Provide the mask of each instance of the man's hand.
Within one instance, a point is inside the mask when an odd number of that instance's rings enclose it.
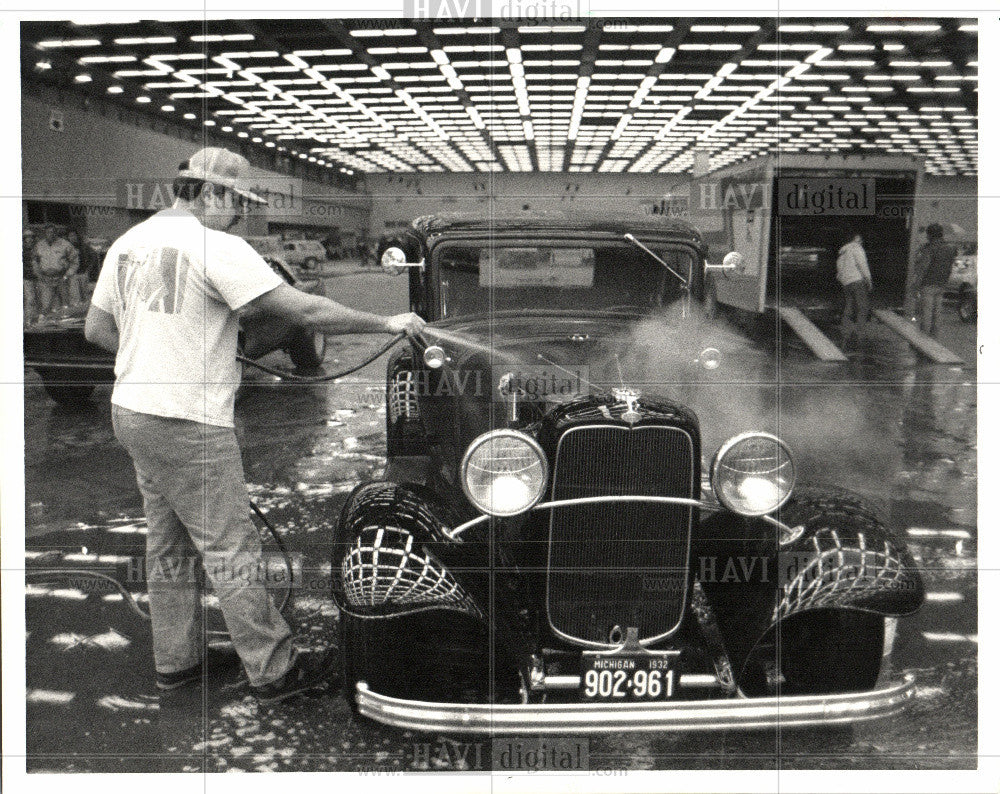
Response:
[[[412,336],[420,332],[426,324],[424,320],[414,313],[404,313],[389,317],[387,323],[387,327],[390,332],[396,334],[401,333],[405,333]]]
[[[243,308],[281,316],[296,324],[328,334],[373,333],[418,333],[426,323],[418,316],[411,313],[388,316],[357,311],[324,297],[303,292],[287,284],[282,284],[251,301]]]

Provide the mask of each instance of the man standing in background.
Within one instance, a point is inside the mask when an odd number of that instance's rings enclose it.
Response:
[[[26,325],[35,322],[38,317],[36,290],[37,277],[34,268],[34,251],[36,240],[34,231],[30,228],[24,230],[22,241],[23,285],[24,302],[23,307],[23,321]]]
[[[867,259],[860,234],[853,234],[849,240],[838,252],[837,265],[837,279],[843,289],[845,301],[843,323],[848,329],[847,338],[853,338],[862,333],[870,313],[870,294],[872,290],[872,281]]]
[[[950,276],[956,255],[956,246],[943,241],[943,227],[937,223],[932,223],[926,229],[927,243],[922,246],[917,253],[914,265],[913,282],[919,291],[918,298],[918,308],[920,328],[926,335],[935,336],[937,329],[945,286]]]
[[[69,273],[75,273],[79,263],[78,251],[65,239],[57,236],[55,225],[50,223],[45,226],[44,237],[35,244],[33,259],[33,268],[37,278],[38,306],[39,313],[44,315],[51,311],[55,302],[65,302],[66,290],[66,279]]]

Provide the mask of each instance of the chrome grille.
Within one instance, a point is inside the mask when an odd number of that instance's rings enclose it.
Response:
[[[679,625],[685,605],[688,582],[688,558],[693,511],[692,506],[615,502],[553,509],[550,521],[547,605],[551,627],[564,637],[590,645],[612,645],[608,638],[616,626],[623,633],[630,627],[637,627],[641,641],[669,635]],[[553,477],[553,500],[600,495],[639,495],[696,498],[698,486],[695,475],[693,438],[684,430],[671,426],[643,426],[630,429],[616,424],[570,428],[558,442]]]

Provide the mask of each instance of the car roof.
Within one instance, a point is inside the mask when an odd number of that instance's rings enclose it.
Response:
[[[471,232],[479,231],[496,232],[536,229],[559,231],[599,232],[621,235],[627,233],[679,237],[701,244],[701,236],[696,227],[680,219],[663,216],[621,212],[616,213],[575,212],[532,210],[523,211],[488,213],[458,212],[440,213],[418,217],[412,222],[412,228],[418,232],[428,236],[454,231]]]

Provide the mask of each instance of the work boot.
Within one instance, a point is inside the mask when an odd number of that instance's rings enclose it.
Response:
[[[162,691],[171,691],[201,680],[203,673],[203,664],[200,662],[184,670],[168,673],[156,672],[156,687]]]
[[[326,685],[327,681],[323,671],[310,661],[306,661],[306,656],[298,655],[290,667],[283,676],[273,682],[259,686],[251,686],[249,691],[263,704],[273,704],[311,690],[318,689]]]

